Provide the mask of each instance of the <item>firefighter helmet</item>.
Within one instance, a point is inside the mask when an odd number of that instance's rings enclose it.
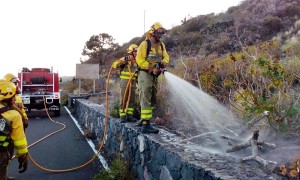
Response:
[[[5,81],[0,81],[0,101],[5,100],[3,99],[8,99],[14,96],[16,93],[17,88],[15,84],[11,82]]]
[[[164,28],[160,22],[155,22],[157,23],[154,23],[151,27],[150,33],[154,33],[155,31],[155,33],[164,34],[166,33],[166,29]]]
[[[163,27],[161,23],[158,22],[154,23],[151,27],[151,28],[146,35],[146,39],[150,39],[151,36],[157,37],[155,38],[159,40],[161,36],[162,35],[166,33],[166,29]]]
[[[128,54],[130,54],[137,51],[138,47],[136,44],[131,44],[127,50],[126,50]]]
[[[5,81],[9,81],[15,83],[19,82],[20,81],[19,78],[14,75],[10,73],[7,73],[4,77],[4,79]]]

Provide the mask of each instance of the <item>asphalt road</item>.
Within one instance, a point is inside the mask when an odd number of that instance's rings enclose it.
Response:
[[[91,159],[95,154],[91,147],[86,140],[64,107],[62,107],[61,116],[51,118],[55,121],[63,123],[66,125],[65,129],[55,134],[36,144],[31,144],[51,133],[63,128],[63,125],[52,122],[44,111],[33,111],[29,113],[29,126],[26,130],[27,141],[29,146],[32,145],[29,149],[29,153],[36,162],[47,169],[56,170],[61,170],[73,168],[82,165]],[[9,176],[13,176],[18,180],[91,180],[103,168],[99,159],[97,158],[89,164],[81,169],[69,172],[60,173],[56,173],[45,171],[35,165],[29,160],[29,162],[27,171],[22,174],[18,173],[18,163],[17,159],[13,159],[8,167],[9,171]]]

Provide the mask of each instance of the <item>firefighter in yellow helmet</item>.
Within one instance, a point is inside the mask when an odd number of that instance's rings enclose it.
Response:
[[[136,61],[139,67],[138,77],[139,91],[139,95],[141,107],[141,119],[137,126],[142,126],[142,133],[156,133],[160,132],[149,123],[152,118],[153,114],[153,109],[155,105],[156,101],[157,83],[157,78],[160,74],[161,70],[165,68],[169,61],[169,56],[166,50],[164,43],[160,41],[161,36],[166,33],[165,28],[159,22],[155,22],[151,27],[146,36],[146,40],[142,42],[138,48],[137,54]]]
[[[14,104],[17,87],[14,83],[5,81],[0,81],[0,179],[7,180],[7,170],[9,162],[13,155],[7,148],[12,144],[16,150],[16,157],[18,158],[20,173],[26,172],[28,163],[27,158],[28,151],[27,146],[27,142],[23,127],[22,119],[20,113],[12,108],[13,104]]]
[[[120,97],[120,104],[119,111],[120,121],[121,123],[128,122],[133,122],[137,121],[133,116],[135,105],[135,96],[136,86],[137,70],[137,66],[135,58],[136,56],[138,46],[135,44],[131,44],[126,51],[128,55],[119,59],[114,62],[113,63],[113,68],[118,69],[120,69],[120,86],[121,90]],[[126,91],[126,87],[131,76],[133,76],[131,80],[130,85],[127,89],[127,93]],[[128,97],[129,98],[128,105],[127,103]],[[125,92],[125,97],[124,95]]]
[[[24,128],[25,130],[28,126],[28,117],[25,111],[24,106],[22,99],[22,98],[19,94],[21,93],[19,88],[17,84],[19,82],[19,78],[14,75],[10,73],[8,73],[4,76],[4,80],[7,81],[9,81],[13,83],[17,86],[17,91],[15,97],[16,101],[15,99],[14,109],[20,112],[20,115],[21,113]]]

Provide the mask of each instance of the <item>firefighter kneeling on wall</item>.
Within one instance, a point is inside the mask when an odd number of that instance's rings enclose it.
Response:
[[[142,127],[141,133],[156,133],[160,132],[150,124],[150,120],[152,119],[153,115],[153,111],[156,101],[157,83],[157,79],[161,72],[165,68],[169,61],[169,56],[166,50],[164,43],[160,41],[161,36],[166,33],[165,27],[164,29],[160,22],[155,22],[151,27],[146,36],[146,40],[142,42],[138,48],[136,60],[139,67],[138,77],[139,91],[139,95],[141,107],[141,120],[137,125]]]
[[[137,121],[133,116],[135,105],[135,93],[136,89],[137,67],[136,61],[135,59],[137,51],[138,46],[135,44],[131,44],[127,50],[128,55],[117,60],[112,64],[113,68],[120,69],[120,86],[121,90],[120,97],[120,104],[119,111],[120,121],[121,123],[128,122],[133,122]],[[131,76],[133,76],[130,83],[131,83],[126,93],[126,88],[127,84],[130,79]],[[128,96],[129,97],[129,101],[127,105]]]
[[[12,107],[15,102],[15,97],[17,89],[16,85],[14,83],[5,81],[0,81],[0,180],[12,179],[14,178],[7,178],[7,170],[9,162],[13,155],[9,149],[12,144],[16,150],[16,157],[18,158],[20,173],[26,172],[28,163],[27,158],[28,151],[27,146],[27,141],[23,127],[22,119],[20,113],[12,108]]]

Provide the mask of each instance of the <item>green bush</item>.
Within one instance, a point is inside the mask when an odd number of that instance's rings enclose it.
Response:
[[[118,118],[119,116],[120,99],[117,99],[112,105],[110,108],[110,116]]]
[[[65,93],[61,95],[61,106],[67,106],[68,104],[68,95]]]
[[[95,175],[93,179],[94,180],[113,180],[111,179],[120,180],[131,180],[136,179],[130,173],[129,166],[126,162],[118,158],[114,160],[113,160],[110,166],[110,170],[101,169],[100,174]]]

